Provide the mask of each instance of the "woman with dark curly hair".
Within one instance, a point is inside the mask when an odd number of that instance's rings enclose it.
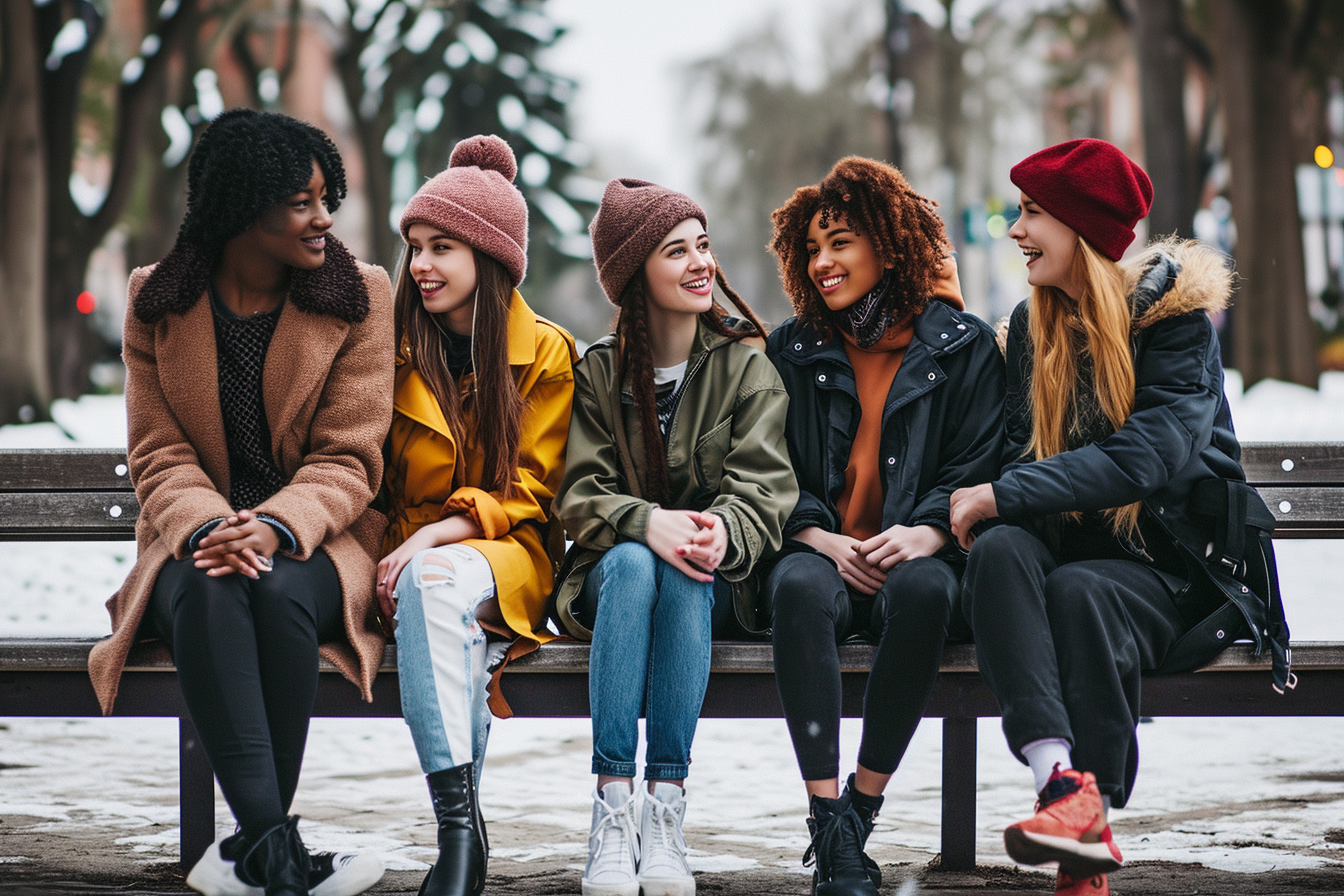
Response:
[[[852,156],[839,161],[819,184],[800,188],[774,215],[773,250],[796,315],[770,334],[768,350],[790,394],[787,440],[801,495],[785,527],[786,545],[766,580],[762,602],[771,616],[777,684],[811,808],[808,823],[813,838],[804,860],[815,858],[818,896],[876,895],[881,872],[863,850],[885,790],[923,713],[941,658],[957,590],[962,556],[950,534],[948,497],[955,488],[994,475],[1002,442],[1003,363],[990,327],[965,311],[951,248],[933,202],[915,193],[898,170],[881,162]],[[841,792],[839,777],[840,668],[836,644],[854,636],[876,640],[878,646],[868,681],[857,769]]]
[[[187,884],[211,896],[341,896],[360,892],[381,878],[382,862],[369,856],[306,853],[291,808],[318,682],[318,650],[353,680],[368,700],[385,642],[372,619],[374,562],[385,519],[368,506],[382,478],[382,444],[390,422],[393,362],[390,285],[383,269],[358,263],[328,232],[346,185],[341,158],[324,132],[284,115],[240,109],[223,114],[202,134],[189,163],[187,212],[174,248],[160,263],[132,273],[124,338],[129,467],[140,505],[137,563],[109,603],[114,633],[90,654],[90,673],[104,711],[110,713],[128,651],[139,638],[162,638],[176,665],[183,698],[239,829],[211,846],[189,874]]]

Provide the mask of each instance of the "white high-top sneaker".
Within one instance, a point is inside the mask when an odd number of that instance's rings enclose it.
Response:
[[[640,817],[641,860],[639,870],[639,881],[643,889],[643,896],[694,896],[696,887],[692,873],[687,863],[683,824],[686,807],[685,794],[681,787],[667,782],[657,782],[652,794],[644,793]]]
[[[640,883],[637,873],[639,847],[632,814],[635,807],[634,796],[623,782],[618,781],[607,784],[600,792],[594,791],[594,806],[589,841],[589,855],[582,883],[582,896],[640,896]]]

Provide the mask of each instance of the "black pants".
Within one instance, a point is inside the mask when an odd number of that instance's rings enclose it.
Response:
[[[1036,535],[1022,528],[1005,525],[987,530],[973,545],[964,579],[962,611],[974,634],[979,670],[998,700],[1006,739],[1013,753],[1022,761],[1021,747],[1039,739],[1060,738],[1070,742],[1074,767],[1095,773],[1100,790],[1118,807],[1123,806],[1132,790],[1138,760],[1135,730],[1139,717],[1141,672],[1157,668],[1186,626],[1172,599],[1171,580],[1145,563],[1122,559],[1079,559],[1063,549],[1058,559]]]
[[[228,803],[244,833],[252,839],[285,820],[296,789],[318,681],[318,644],[342,635],[342,592],[335,568],[326,554],[318,550],[307,562],[276,555],[274,570],[254,580],[235,573],[214,578],[195,568],[191,559],[170,560],[156,579],[148,621],[170,647],[187,709]]]
[[[891,570],[882,588],[872,598],[849,591],[832,561],[818,553],[798,552],[781,558],[767,577],[764,594],[772,616],[774,664],[781,701],[803,780],[836,779],[839,771],[839,730],[842,690],[837,644],[856,634],[871,636],[878,644],[864,697],[863,730],[858,761],[866,769],[882,774],[894,773],[920,720],[938,670],[959,586],[955,570],[940,559],[924,558],[903,562]]]

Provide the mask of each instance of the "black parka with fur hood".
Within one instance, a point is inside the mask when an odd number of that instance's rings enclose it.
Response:
[[[1184,567],[1176,598],[1190,630],[1171,650],[1161,671],[1180,671],[1201,666],[1237,638],[1252,638],[1258,651],[1271,650],[1276,690],[1290,685],[1288,634],[1280,601],[1270,532],[1275,521],[1254,490],[1247,486],[1223,382],[1218,340],[1210,315],[1226,307],[1232,278],[1220,254],[1197,243],[1157,243],[1125,267],[1133,317],[1131,342],[1135,365],[1135,398],[1131,415],[1119,429],[1101,439],[1043,460],[1023,459],[1032,433],[1030,397],[1032,366],[1028,300],[1021,303],[1010,317],[1006,345],[1008,381],[1005,467],[993,487],[1001,519],[1019,525],[1038,524],[1049,516],[1073,511],[1094,512],[1142,501],[1136,560],[1161,555]]]

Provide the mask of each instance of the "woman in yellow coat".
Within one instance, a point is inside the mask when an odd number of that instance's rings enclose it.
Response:
[[[543,618],[563,540],[560,524],[551,522],[551,503],[562,479],[573,388],[574,341],[566,331],[534,314],[517,291],[526,267],[527,208],[513,182],[517,163],[504,140],[486,135],[458,143],[445,170],[422,186],[406,207],[400,226],[407,245],[394,291],[399,351],[386,476],[392,519],[377,574],[377,595],[385,617],[395,618],[402,705],[428,783],[438,823],[439,858],[420,890],[422,896],[478,894],[484,887],[487,845],[476,792],[490,721],[485,695],[490,669],[501,661],[511,642],[549,640]]]

